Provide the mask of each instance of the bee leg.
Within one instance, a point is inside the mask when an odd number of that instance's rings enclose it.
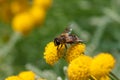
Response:
[[[57,53],[60,51],[61,47],[59,44],[57,47]]]
[[[59,50],[59,46],[57,46],[57,50]]]
[[[58,46],[57,47],[57,52],[58,54],[61,48],[61,45],[60,45]]]
[[[61,49],[64,44],[61,44],[59,48]]]
[[[63,44],[62,44],[58,46],[57,49],[58,50],[62,48]]]
[[[61,44],[61,47],[60,48],[64,45],[67,50],[67,45],[65,44]]]
[[[61,44],[60,49],[62,48],[63,44]]]

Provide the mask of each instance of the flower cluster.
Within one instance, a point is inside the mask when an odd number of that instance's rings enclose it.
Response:
[[[62,46],[58,51],[57,48],[54,44],[53,42],[50,42],[46,47],[45,49],[44,56],[45,59],[48,64],[52,65],[60,59],[63,55],[65,46]]]
[[[57,62],[60,58],[64,57],[67,62],[73,61],[72,60],[80,55],[84,55],[83,54],[85,50],[85,45],[80,43],[81,44],[76,44],[71,46],[71,47],[67,49],[67,52],[65,52],[65,45],[61,46],[63,45],[57,46],[56,45],[55,47],[54,42],[49,42],[51,43],[47,43],[49,44],[45,47],[44,58],[48,64],[52,65],[56,63],[54,62]],[[57,48],[58,47],[60,48]]]
[[[98,55],[92,58],[92,57],[84,55],[82,55],[71,61],[71,62],[68,67],[68,76],[70,80],[81,80],[79,79],[83,80],[87,80],[91,77],[96,80],[110,80],[110,78],[108,76],[111,71],[113,68],[115,64],[115,59],[108,53],[99,53]],[[76,73],[78,74],[75,74]],[[84,75],[81,75],[82,74]]]
[[[80,56],[72,61],[71,62],[68,67],[68,76],[70,80],[81,80],[79,79],[84,80],[88,80],[88,79],[90,75],[89,71],[89,67],[87,66],[90,66],[92,59],[91,57],[83,55]]]
[[[51,42],[45,47],[44,58],[48,64],[52,65],[56,63],[59,59],[63,57],[68,63],[69,64],[68,67],[67,72],[69,80],[110,80],[109,76],[108,76],[111,71],[114,67],[115,63],[115,60],[113,56],[109,53],[99,53],[97,56],[93,57],[88,56],[84,54],[85,50],[85,44],[81,43],[74,44],[72,45],[65,51],[65,47],[64,46],[59,49],[60,48],[56,48],[60,46],[56,46],[55,47],[54,42]]]
[[[20,73],[17,75],[8,77],[4,80],[46,80],[41,78],[36,77],[36,74],[34,72],[30,71],[24,71]]]
[[[1,0],[3,1],[0,1],[0,5],[1,9],[0,7],[1,13],[0,13],[2,20],[4,20],[6,22],[11,22],[12,27],[15,32],[21,32],[19,33],[25,34],[29,33],[34,27],[35,26],[39,24],[42,24],[45,18],[47,9],[51,6],[52,0],[31,0],[33,1],[25,0],[13,0],[9,1],[5,0]]]
[[[74,59],[81,55],[83,55],[86,47],[85,44],[77,43],[79,44],[75,44],[71,46],[69,46],[71,47],[67,49],[65,58],[67,62],[70,62]]]
[[[100,54],[94,57],[90,67],[90,70],[91,74],[98,78],[102,76],[108,75],[109,73],[113,68],[115,64],[115,61],[113,57],[111,57],[113,56],[108,53],[100,53]],[[98,66],[95,66],[96,65]],[[97,71],[97,72],[96,73],[96,71]]]

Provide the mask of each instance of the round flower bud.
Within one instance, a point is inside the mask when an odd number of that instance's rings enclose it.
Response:
[[[23,80],[17,76],[11,76],[5,79],[6,80]]]
[[[19,1],[12,1],[10,5],[11,11],[11,13],[15,15],[16,14],[20,13],[26,10],[27,6],[27,2],[26,1],[22,1],[22,3]]]
[[[46,13],[44,9],[42,8],[36,7],[38,6],[33,6],[30,10],[31,17],[33,18],[35,24],[42,24],[45,18]]]
[[[47,9],[51,6],[52,2],[52,0],[33,0],[33,5],[41,7],[46,10]]]
[[[68,72],[68,76],[69,80],[88,80],[90,75],[89,69],[90,63],[91,65],[92,58],[88,56],[84,55],[82,55],[80,56],[75,59],[71,61],[68,67],[68,71],[66,72]]]
[[[65,58],[67,62],[70,62],[79,56],[84,54],[85,48],[86,48],[85,44],[78,43],[78,44],[71,45],[69,49],[68,47]]]
[[[33,29],[34,23],[34,22],[30,14],[28,13],[22,13],[17,15],[13,18],[12,25],[13,29],[15,32],[19,32],[23,34],[27,34],[28,33]]]
[[[99,55],[95,56],[93,60],[92,61],[91,66],[90,64],[90,69],[91,75],[95,76],[97,78],[98,76],[98,78],[102,76],[108,75],[109,73],[113,68],[115,64],[115,60],[111,54],[107,53],[100,53]]]
[[[50,43],[49,42],[45,48],[44,57],[44,58],[48,64],[52,65],[56,63],[63,55],[65,46],[62,46],[58,51],[57,47],[59,46],[55,46],[54,43],[55,42],[51,42]]]
[[[31,71],[23,71],[25,72],[21,72],[18,76],[23,80],[35,80],[35,73]]]

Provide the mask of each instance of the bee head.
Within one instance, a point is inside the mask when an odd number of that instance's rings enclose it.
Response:
[[[58,38],[55,38],[54,41],[55,46],[61,45],[60,44],[60,42]]]

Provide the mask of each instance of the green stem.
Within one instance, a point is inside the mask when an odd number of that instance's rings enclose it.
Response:
[[[119,23],[120,23],[120,15],[116,12],[113,10],[108,8],[104,8],[103,11],[104,14],[115,21]]]
[[[16,33],[13,34],[10,39],[9,42],[0,49],[0,57],[5,57],[14,47],[17,41],[21,38],[21,34],[16,32]]]
[[[30,70],[34,72],[40,77],[45,77],[42,75],[42,71],[33,65],[29,64],[26,64],[26,68],[29,70]]]
[[[108,23],[109,22],[110,22],[109,18],[107,17],[102,17],[97,27],[97,29],[96,29],[91,41],[91,42],[88,46],[86,52],[87,55],[90,55],[88,54],[93,55],[93,53],[98,46],[100,42],[100,40],[105,30],[106,26]]]
[[[109,77],[113,80],[120,80],[118,77],[111,72],[110,71]]]

